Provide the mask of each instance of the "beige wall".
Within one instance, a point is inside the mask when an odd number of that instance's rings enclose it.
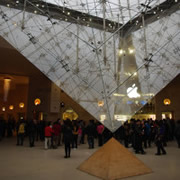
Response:
[[[174,118],[176,120],[180,119],[180,75],[178,75],[173,81],[157,94],[155,98],[156,111],[156,115],[157,119],[161,119],[161,116],[162,112],[173,112]],[[166,99],[167,98],[171,100],[171,104],[169,105],[168,106],[163,104],[164,99]]]
[[[4,99],[4,94],[2,90],[3,90],[3,85],[4,84],[0,83],[0,114],[6,119],[8,119],[10,115],[16,119],[17,121],[19,117],[19,115],[17,114],[22,113],[26,114],[27,108],[27,103],[28,85],[26,84],[17,84],[13,87],[11,87],[9,92],[8,95],[7,102],[4,102],[3,97]],[[25,106],[22,108],[19,107],[19,103],[20,103],[23,102]],[[9,109],[9,106],[12,105],[14,106],[14,109],[12,110]],[[5,112],[2,111],[2,107],[4,107],[6,108]]]
[[[28,102],[28,106],[27,113],[28,118],[33,118],[33,113],[34,111],[38,112],[42,112],[46,115],[43,117],[48,118],[49,110],[50,99],[51,85],[51,81],[43,75],[42,74],[40,71],[38,75],[37,73],[37,76],[30,77],[29,84]],[[41,100],[41,104],[37,106],[35,106],[34,101],[37,97],[38,98]]]
[[[63,91],[61,91],[60,98],[61,102],[64,102],[65,103],[65,107],[63,108],[61,108],[61,113],[62,113],[66,110],[70,108],[71,108],[79,115],[79,119],[82,120],[83,120],[87,121],[91,119],[95,119],[94,117],[90,115],[87,111],[78,104]]]

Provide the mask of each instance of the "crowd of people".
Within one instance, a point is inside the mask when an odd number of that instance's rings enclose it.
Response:
[[[144,120],[138,120],[132,119],[126,122],[113,133],[111,132],[99,122],[92,120],[90,120],[87,125],[83,120],[72,121],[68,119],[64,121],[60,119],[54,122],[38,121],[34,119],[26,121],[22,119],[16,123],[12,118],[7,121],[0,119],[0,142],[5,136],[12,137],[15,133],[17,137],[17,146],[23,146],[25,136],[29,138],[29,146],[34,147],[37,140],[44,141],[44,149],[48,149],[52,148],[55,149],[64,144],[65,152],[65,158],[69,158],[71,155],[71,148],[77,149],[80,144],[87,142],[89,149],[93,149],[95,145],[94,141],[96,138],[98,142],[98,146],[102,146],[105,143],[113,136],[127,148],[132,147],[136,153],[146,154],[145,149],[150,147],[154,144],[156,145],[157,149],[156,155],[167,154],[165,147],[167,146],[167,142],[176,139],[179,149],[180,147],[180,120],[176,121],[176,122],[172,119],[157,120],[153,121],[152,119]]]

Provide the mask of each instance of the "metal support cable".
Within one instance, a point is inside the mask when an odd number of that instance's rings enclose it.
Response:
[[[113,123],[111,124],[113,128],[114,126],[114,124],[112,120],[111,121],[111,117],[109,107],[108,101],[107,97],[108,99],[105,85],[104,77],[103,79],[103,74],[102,70],[99,56],[98,51],[97,53],[98,48],[97,48],[96,49],[96,53],[98,61],[99,69],[101,75],[101,79],[103,87],[104,94],[106,107],[107,107],[107,111],[109,118],[109,120]],[[92,28],[94,38],[95,40],[95,36],[94,31]],[[96,45],[96,41],[95,44],[96,47],[98,47]]]
[[[76,70],[78,74],[79,70],[79,26],[77,23],[77,35],[76,40],[77,38],[76,49]]]
[[[106,2],[107,1],[103,0],[103,32],[104,30],[103,34],[104,42],[106,41]],[[104,43],[103,48],[103,55],[104,63],[106,66],[107,61],[106,52],[106,43]]]
[[[27,0],[24,1],[23,13],[22,26],[21,27],[23,31],[25,27],[24,26],[25,19],[26,5]]]

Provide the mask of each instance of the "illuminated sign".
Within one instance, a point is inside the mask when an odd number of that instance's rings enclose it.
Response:
[[[138,88],[138,86],[137,88],[135,84],[132,85],[132,86],[127,89],[127,96],[130,98],[136,98],[140,97],[140,94],[137,92]]]

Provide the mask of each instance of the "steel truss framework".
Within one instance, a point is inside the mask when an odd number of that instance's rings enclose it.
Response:
[[[83,25],[81,17],[76,18],[76,22],[63,19],[54,18],[49,10],[48,5],[42,8],[40,14],[40,1],[23,1],[24,9],[12,7],[9,3],[7,6],[0,6],[0,34],[31,62],[78,103],[97,119],[101,121],[107,128],[113,132],[120,127],[123,122],[131,117],[157,93],[171,81],[176,76],[180,73],[180,9],[173,10],[167,17],[163,10],[154,15],[151,21],[145,17],[149,12],[149,8],[158,8],[157,3],[153,5],[153,1],[137,1],[136,6],[140,5],[145,10],[139,9],[140,16],[133,17],[131,10],[133,7],[128,0],[126,1],[128,17],[126,21],[122,19],[125,12],[119,11],[119,20],[114,20],[117,24],[113,31],[110,31],[107,22],[111,21],[116,14],[115,10],[109,10],[108,5],[115,1],[93,1],[100,7],[99,12],[103,12],[99,15],[102,20],[102,27],[87,25],[88,21]],[[94,17],[97,14],[91,14],[87,6],[82,0],[82,12]],[[124,33],[126,25],[132,21],[135,23],[128,29],[128,33]],[[79,1],[72,1],[77,3],[72,10],[79,10]],[[66,3],[65,8],[71,9],[70,4]],[[26,11],[26,7],[33,10],[33,12]],[[176,5],[180,6],[178,1]],[[16,1],[17,6],[20,4]],[[66,15],[72,16],[71,13]]]

